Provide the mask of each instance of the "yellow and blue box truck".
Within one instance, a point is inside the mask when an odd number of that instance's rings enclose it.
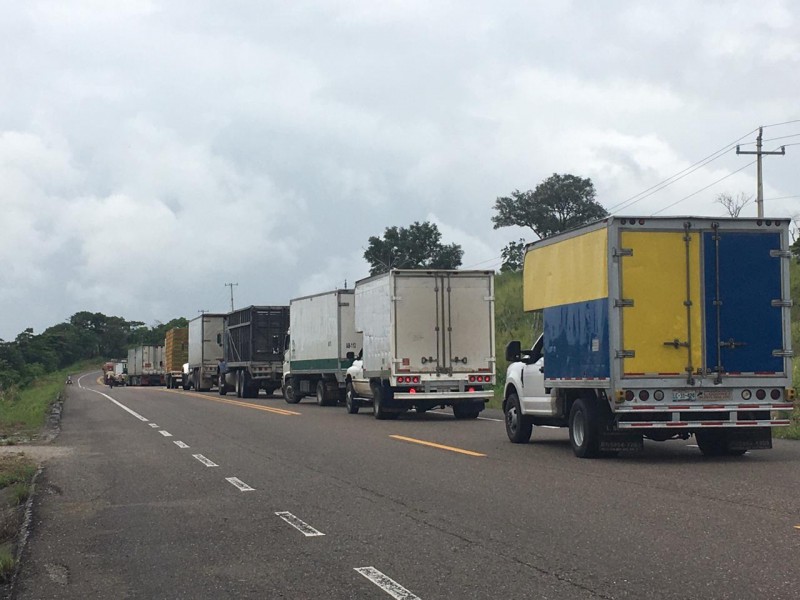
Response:
[[[783,411],[792,410],[790,306],[789,269],[789,219],[678,217],[609,217],[601,221],[527,245],[524,262],[524,310],[542,313],[543,334],[529,350],[512,341],[506,351],[509,363],[503,403],[508,437],[515,442],[528,442],[534,425],[568,426],[573,450],[580,458],[642,447],[643,437],[659,441],[694,436],[704,455],[740,455],[748,450],[771,447],[771,427],[790,424]]]

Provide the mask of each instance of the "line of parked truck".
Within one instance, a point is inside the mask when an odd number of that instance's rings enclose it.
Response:
[[[508,366],[502,397],[506,433],[513,443],[528,443],[535,425],[567,427],[574,454],[586,458],[642,448],[643,438],[659,441],[693,436],[705,455],[738,455],[750,449],[771,448],[772,428],[790,424],[785,414],[792,406],[788,219],[743,219],[612,217],[526,246],[523,274],[523,310],[542,312],[543,331],[528,350],[517,340],[507,343]],[[495,392],[494,272],[473,270],[396,270],[357,281],[354,287],[291,299],[289,306],[252,306],[227,313],[206,313],[190,321],[188,328],[169,330],[164,346],[141,346],[130,350],[127,363],[128,385],[164,385],[253,398],[263,389],[269,395],[280,388],[288,404],[313,396],[320,405],[344,404],[350,414],[370,405],[376,419],[392,419],[407,411],[451,407],[457,419],[475,419]]]

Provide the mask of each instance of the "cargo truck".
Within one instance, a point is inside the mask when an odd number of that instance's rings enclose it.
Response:
[[[290,300],[290,320],[288,344],[284,366],[284,397],[287,403],[297,403],[305,396],[316,396],[318,405],[334,405],[345,398],[347,369],[352,365],[354,357],[362,348],[362,334],[355,331],[354,289],[340,289]]]
[[[182,327],[168,330],[165,335],[164,353],[165,371],[165,384],[167,388],[175,389],[173,388],[183,387],[184,381],[184,376],[183,365],[188,361],[188,327]]]
[[[155,345],[140,345],[133,348],[129,349],[127,363],[127,378],[126,385],[137,386],[153,386],[164,385],[163,346]]]
[[[189,321],[188,332],[188,378],[183,384],[184,389],[194,389],[198,391],[208,391],[218,382],[219,364],[223,357],[222,341],[224,314],[205,313]]]
[[[284,343],[289,325],[289,306],[250,306],[230,312],[224,319],[223,350],[224,361],[220,369],[218,387],[220,395],[225,395],[230,391],[234,391],[237,397],[248,398],[256,397],[262,388],[269,395],[282,386]]]
[[[421,413],[436,407],[452,406],[455,417],[461,419],[475,419],[492,396],[495,378],[494,329],[494,280],[492,271],[424,270],[393,270],[387,273],[358,281],[355,287],[355,327],[363,336],[363,351],[346,373],[346,403],[349,414],[357,413],[362,405],[372,405],[376,419],[391,419],[412,408]]]
[[[585,458],[643,448],[643,438],[658,441],[694,437],[701,452],[706,456],[740,455],[750,449],[771,448],[771,428],[790,424],[782,412],[792,410],[791,361],[788,219],[672,217],[609,217],[604,220],[527,245],[523,270],[523,301],[525,311],[542,311],[543,333],[528,351],[517,341],[510,342],[505,352],[509,363],[503,403],[507,435],[513,443],[528,443],[534,425],[567,427],[574,455]]]

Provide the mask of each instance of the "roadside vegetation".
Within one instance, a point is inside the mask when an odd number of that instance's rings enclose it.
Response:
[[[16,546],[19,529],[24,518],[24,507],[30,493],[32,480],[37,468],[35,463],[20,453],[15,454],[0,455],[0,583],[8,583],[13,573],[15,565]]]

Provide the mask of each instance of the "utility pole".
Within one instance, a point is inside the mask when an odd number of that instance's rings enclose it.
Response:
[[[226,287],[230,287],[231,312],[235,311],[234,310],[234,304],[233,287],[236,286],[238,287],[238,283],[228,283],[224,284]]]
[[[202,315],[209,312],[207,309],[199,309],[197,312]]]
[[[763,197],[762,155],[785,155],[785,146],[781,146],[780,151],[763,151],[762,147],[763,127],[760,127],[756,143],[756,151],[741,151],[738,144],[736,148],[736,154],[742,154],[757,155],[757,209],[759,218],[764,218]]]

